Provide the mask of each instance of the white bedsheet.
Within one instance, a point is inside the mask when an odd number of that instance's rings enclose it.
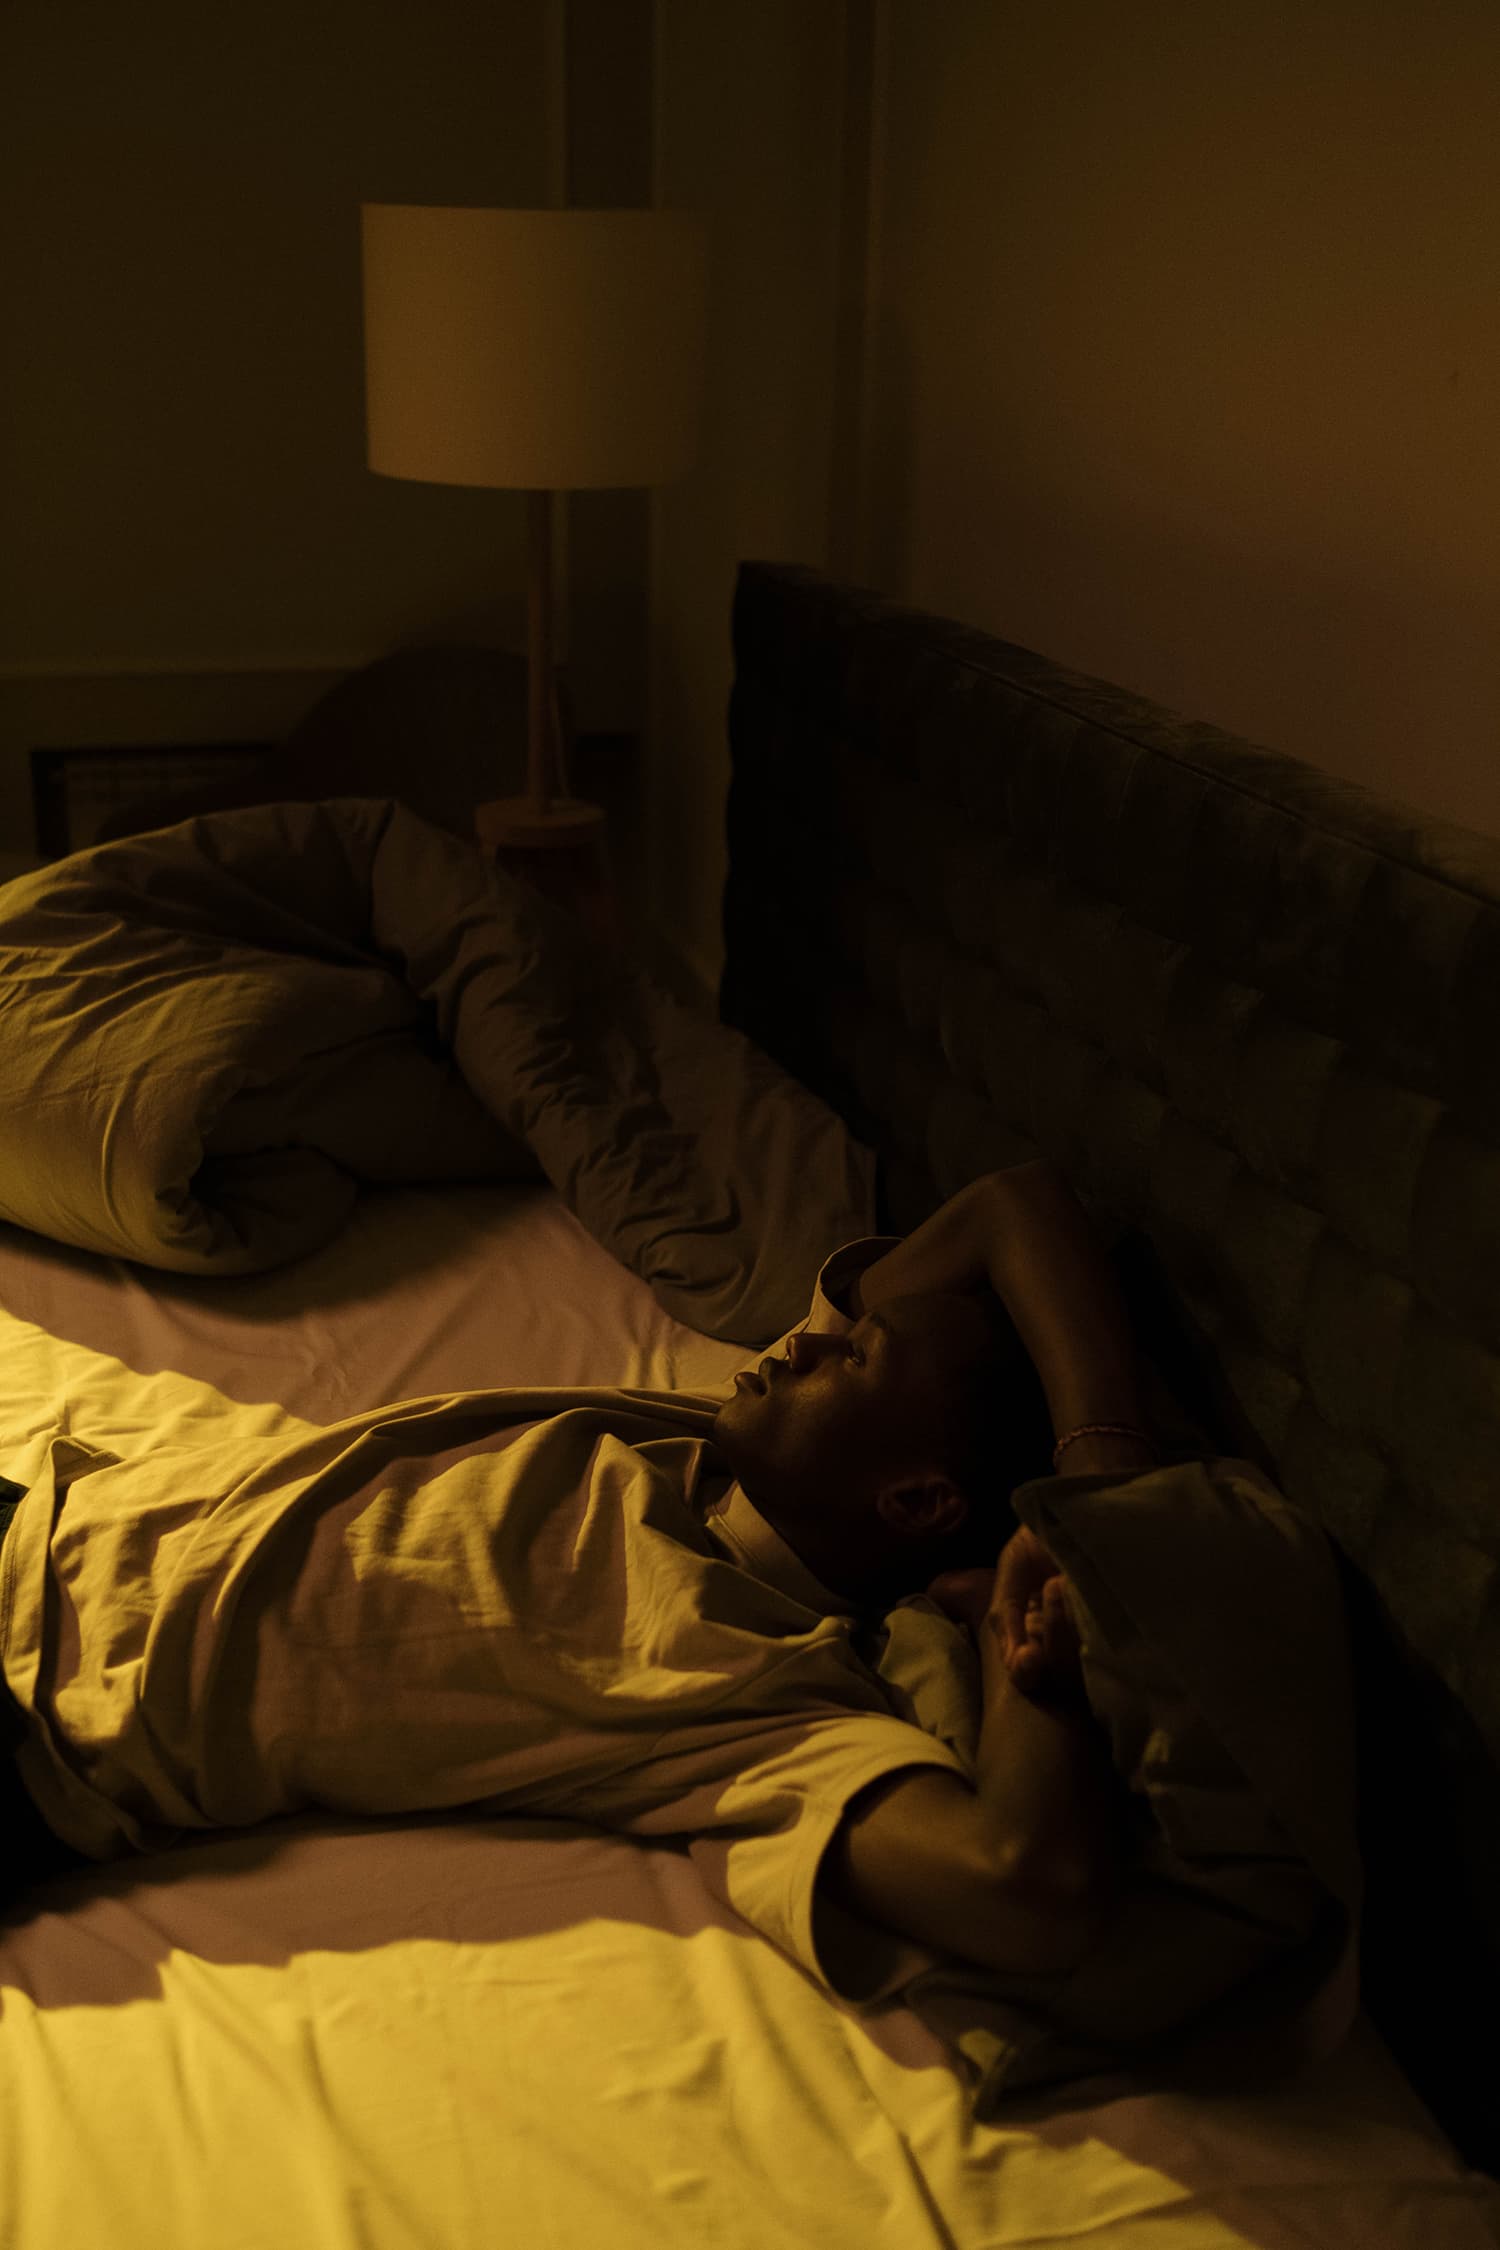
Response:
[[[1483,2250],[1500,2240],[1500,2190],[1465,2172],[1364,2021],[1344,2052],[1271,2100],[1142,2095],[1081,2108],[1034,2103],[1003,2128],[972,2127],[945,2051],[904,2007],[864,2014],[830,2005],[799,1969],[710,1898],[686,1855],[564,1823],[453,1819],[377,1824],[304,1820],[62,1880],[0,1922],[0,2098],[6,2123],[0,2229],[7,2250],[226,2250],[293,2243],[366,2250],[714,2244],[716,2250],[1089,2242],[1106,2250],[1324,2249]],[[344,1235],[284,1273],[213,1282],[143,1272],[0,1229],[0,1352],[41,1330],[67,1380],[128,1386],[166,1370],[316,1422],[448,1388],[545,1382],[720,1390],[750,1355],[682,1328],[586,1235],[551,1190],[397,1190],[365,1197]]]

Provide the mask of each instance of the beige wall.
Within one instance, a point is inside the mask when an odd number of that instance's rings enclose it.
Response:
[[[101,0],[19,0],[7,15],[3,159],[11,253],[4,397],[6,528],[0,579],[0,667],[44,670],[328,665],[440,619],[483,609],[480,588],[521,541],[519,500],[371,478],[364,461],[358,209],[361,200],[546,200],[545,10],[538,3],[489,9],[281,0],[229,15],[180,0],[122,8]]]
[[[5,326],[0,357],[0,852],[31,846],[27,749],[50,744],[281,737],[338,673],[394,648],[443,637],[525,647],[525,528],[523,496],[375,479],[365,466],[358,212],[361,200],[535,204],[650,202],[650,0],[318,0],[271,0],[229,12],[188,0],[10,0],[0,14],[0,236],[5,252]],[[570,674],[581,725],[636,726],[644,703],[645,495],[578,495],[559,514],[559,574],[570,561],[580,579]]]
[[[702,211],[709,223],[709,289],[703,441],[699,463],[687,478],[652,495],[652,673],[647,776],[651,885],[657,922],[701,984],[716,987],[720,964],[731,608],[737,562],[744,556],[825,564],[833,396],[835,235],[840,49],[838,8],[799,0],[758,0],[704,7],[699,0],[657,0],[656,197],[661,204]]]
[[[767,555],[833,567],[1450,819],[1500,835],[1500,288],[1500,11],[1491,0],[1198,0],[1194,7],[1058,0],[1041,9],[970,0],[703,10],[671,0],[660,8],[658,163],[673,200],[711,199],[728,236],[706,468],[693,485],[660,497],[655,612],[669,675],[658,750],[677,795],[663,832],[698,827],[704,869],[675,904],[682,948],[712,980],[720,959],[715,907],[729,556]],[[875,44],[868,348],[837,372],[841,441],[865,398],[858,475],[829,484],[818,450],[831,336],[825,277],[857,270],[857,244],[837,248],[836,89],[867,27]]]
[[[642,902],[706,986],[719,976],[730,599],[743,556],[824,566],[1024,643],[1447,817],[1499,833],[1500,311],[1492,254],[1500,203],[1500,10],[1489,0],[1200,1],[1192,8],[1065,0],[1032,10],[988,0],[442,0],[415,9],[390,0],[269,1],[232,28],[181,0],[122,11],[99,0],[15,0],[0,16],[0,182],[8,319],[0,361],[0,850],[30,843],[23,751],[34,743],[282,734],[335,673],[386,649],[441,635],[522,643],[525,558],[521,498],[375,480],[364,467],[357,222],[360,199],[673,204],[709,215],[712,287],[703,453],[690,477],[658,494],[577,494],[566,505],[563,567],[572,581],[571,683],[585,727],[631,728],[649,699]]]
[[[908,425],[910,499],[884,524],[880,569],[926,603],[1448,817],[1500,833],[1500,265],[1500,10],[1489,4],[1201,0],[1194,8],[1124,10],[1100,0],[1057,0],[1045,10],[915,3],[892,9],[886,240],[892,362]]]

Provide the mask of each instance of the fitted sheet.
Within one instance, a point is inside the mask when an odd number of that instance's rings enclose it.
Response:
[[[997,2127],[972,2124],[950,2058],[908,2008],[844,2008],[709,1894],[686,1853],[567,1822],[448,1816],[378,1823],[305,1818],[59,1879],[0,1920],[0,2094],[8,2129],[0,2233],[16,2247],[316,2243],[330,2247],[594,2242],[865,2245],[1089,2243],[1222,2250],[1233,2244],[1486,2246],[1500,2239],[1496,2188],[1464,2170],[1363,2018],[1344,2050],[1271,2098],[1135,2095],[1092,2104],[1031,2101]],[[115,1406],[175,1374],[245,1404],[325,1424],[380,1403],[479,1386],[602,1383],[718,1394],[760,1356],[684,1328],[589,1236],[550,1187],[367,1191],[342,1234],[295,1267],[233,1279],[165,1275],[0,1229],[0,1413],[25,1420],[28,1386],[101,1385]]]

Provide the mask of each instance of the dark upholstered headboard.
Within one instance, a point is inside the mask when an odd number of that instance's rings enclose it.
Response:
[[[1465,2154],[1493,2171],[1500,2106],[1500,1149],[1500,845],[996,640],[795,567],[745,562],[736,589],[722,1015],[831,1103],[879,1157],[887,1222],[904,1233],[978,1172],[1051,1155],[1091,1210],[1148,1260],[1228,1400],[1217,1448],[1257,1460],[1333,1538],[1349,1598],[1361,1684],[1366,2010]]]

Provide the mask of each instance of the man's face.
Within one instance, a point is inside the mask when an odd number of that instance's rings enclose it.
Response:
[[[881,1486],[925,1469],[957,1392],[987,1352],[988,1336],[979,1306],[960,1296],[925,1295],[896,1299],[861,1319],[846,1335],[796,1333],[784,1353],[736,1376],[734,1394],[715,1415],[714,1436],[748,1497],[805,1558],[799,1531],[869,1526],[873,1501]]]

